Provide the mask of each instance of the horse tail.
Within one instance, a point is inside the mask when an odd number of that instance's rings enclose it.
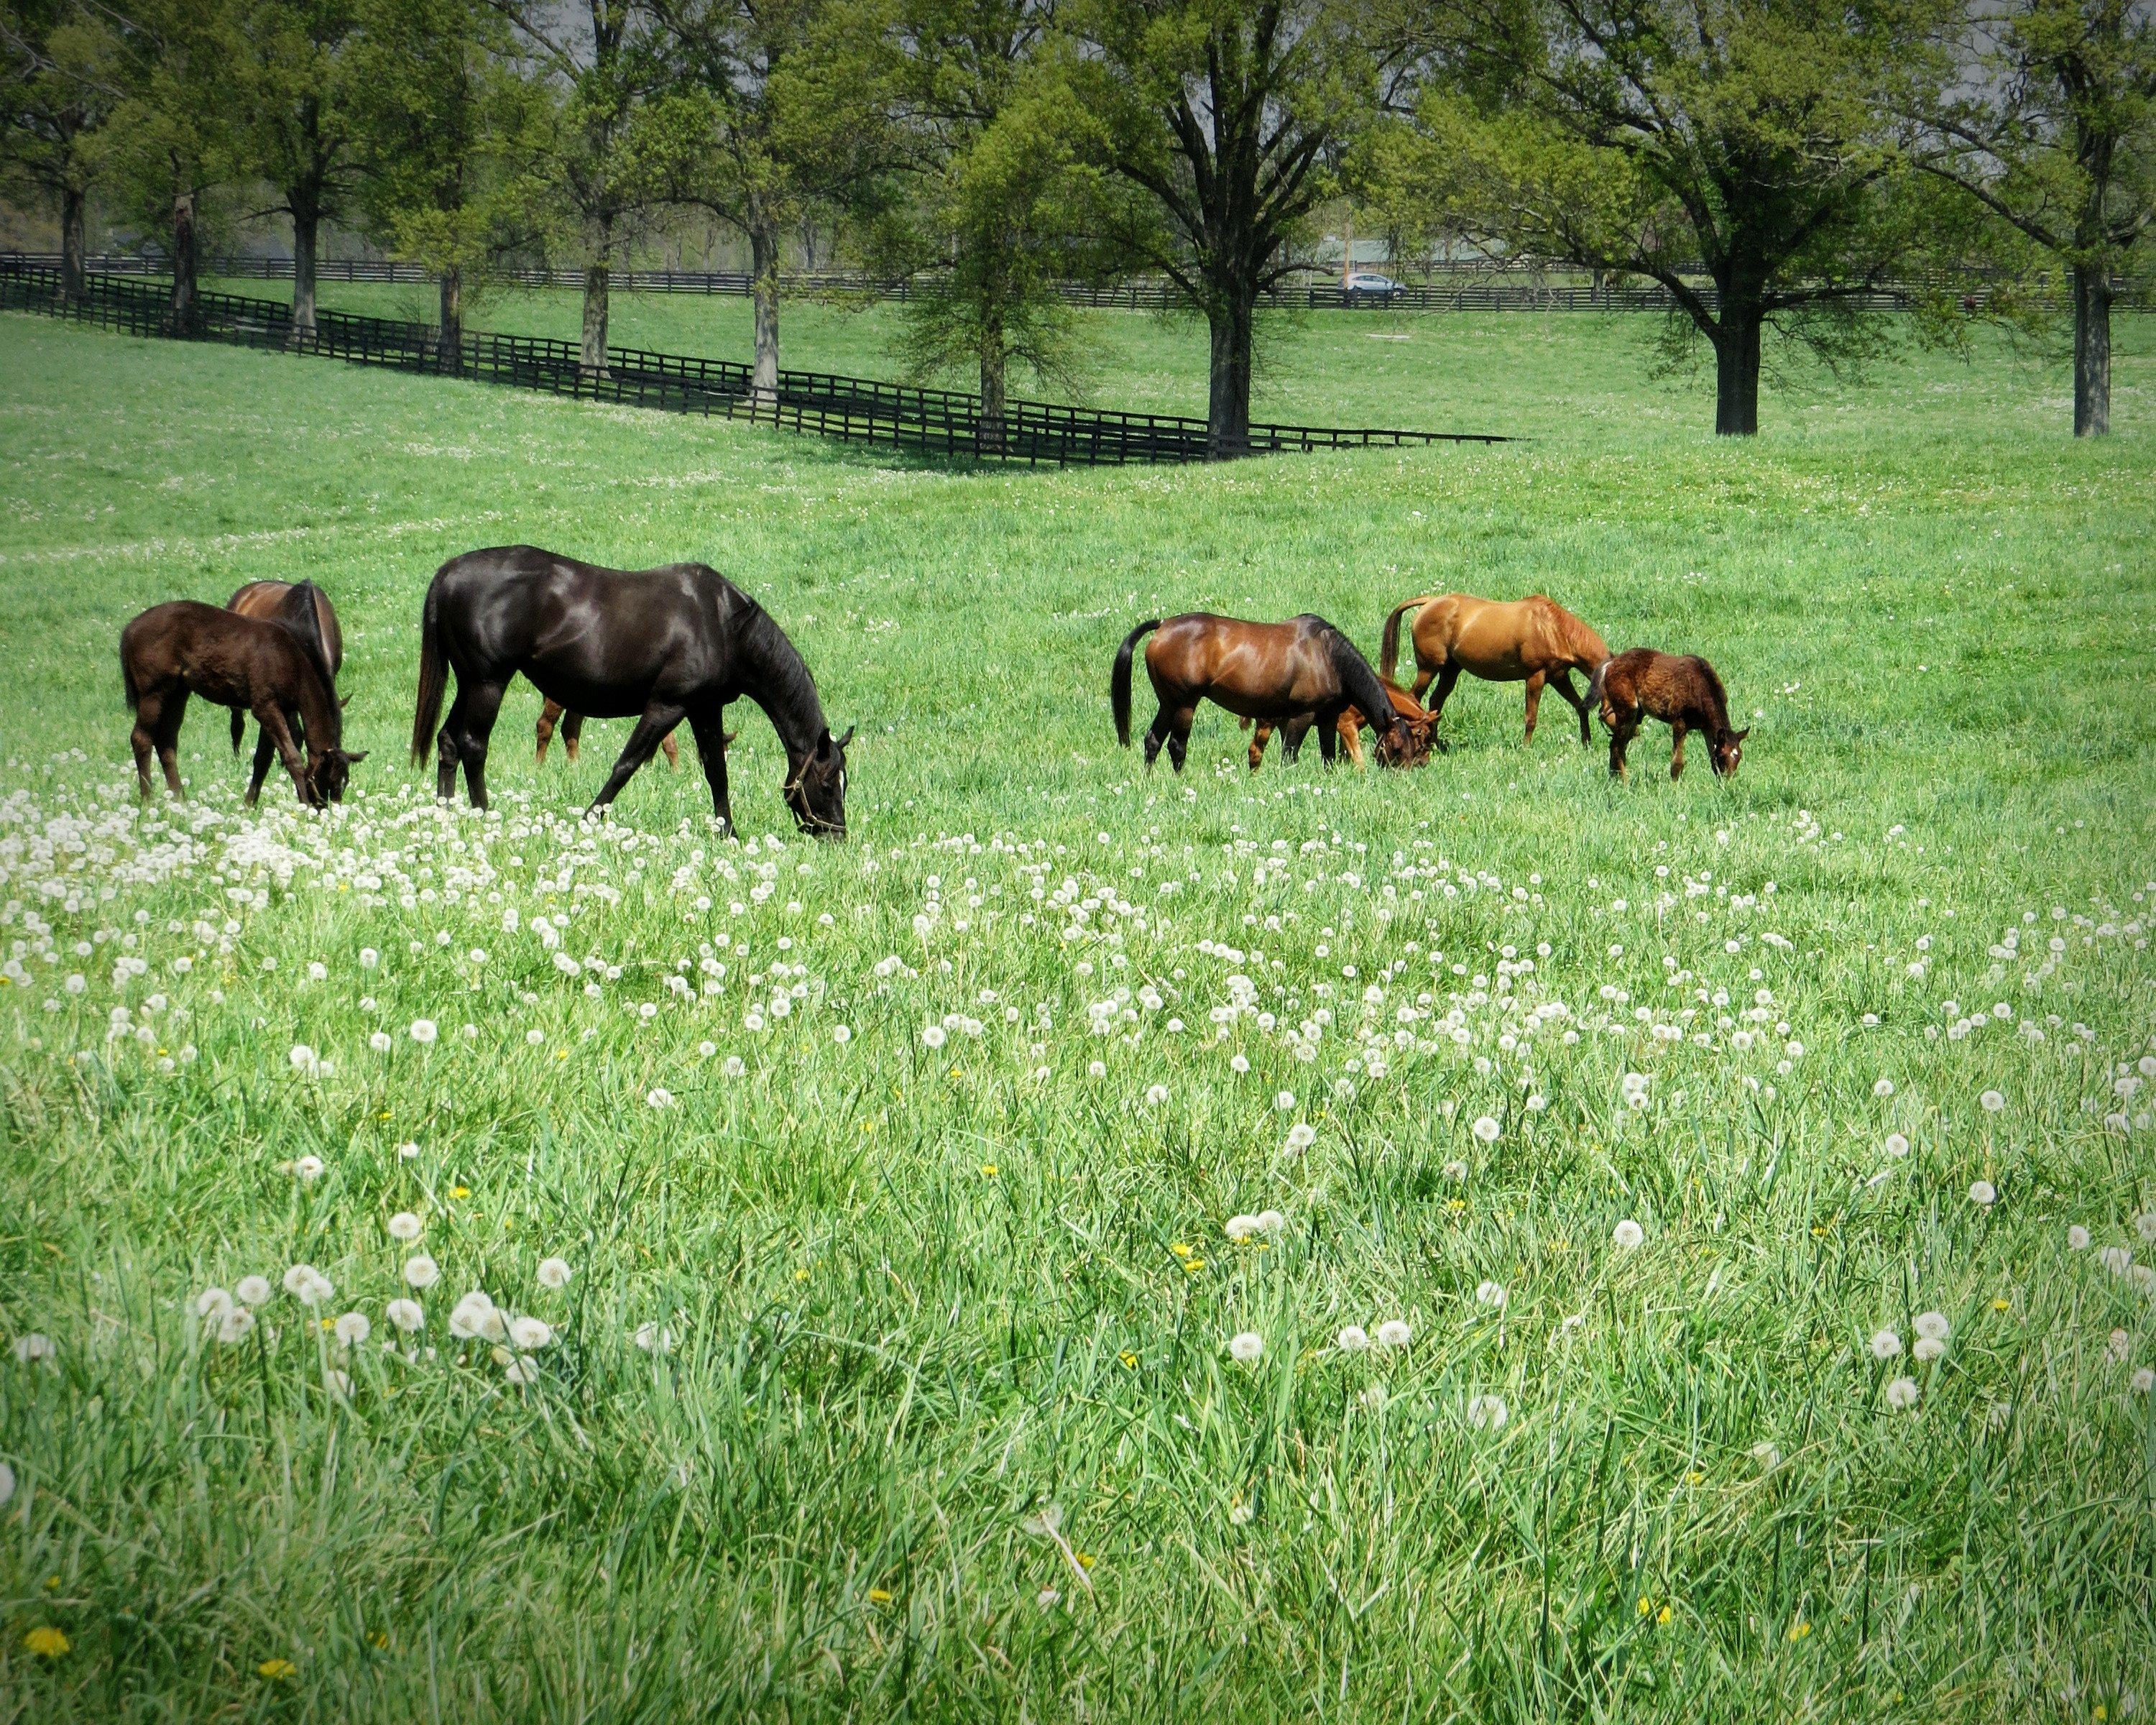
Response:
[[[420,669],[411,747],[413,764],[424,764],[431,750],[445,690],[446,676],[445,662],[439,639],[439,574],[428,590],[423,612]]]
[[[121,644],[121,667],[124,696],[128,711],[134,711],[139,708],[140,692],[135,680],[127,650],[127,642],[124,634]]]
[[[1116,655],[1111,673],[1111,708],[1120,746],[1128,747],[1131,741],[1132,663],[1137,644],[1143,635],[1159,628],[1162,619],[1153,619],[1138,624],[1123,639]]]
[[[1431,602],[1434,596],[1425,595],[1411,598],[1395,607],[1388,617],[1383,626],[1378,672],[1389,681],[1394,677],[1398,663],[1400,624],[1404,614]]]
[[[232,748],[235,756],[241,752],[244,742],[245,713],[243,709],[236,707],[232,710],[230,726]]]

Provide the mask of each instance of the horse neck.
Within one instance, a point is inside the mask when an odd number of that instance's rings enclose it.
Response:
[[[1378,675],[1348,639],[1336,632],[1332,643],[1332,657],[1337,678],[1348,702],[1358,709],[1372,728],[1382,732],[1389,729],[1395,718],[1395,710]]]
[[[752,613],[742,634],[742,693],[765,711],[793,762],[813,752],[828,727],[813,680],[798,652],[768,614],[752,603]]]
[[[300,672],[296,691],[296,702],[305,729],[309,754],[316,756],[341,746],[341,710],[328,682],[314,662],[313,655],[301,648],[299,662]]]
[[[1703,705],[1709,730],[1713,740],[1720,742],[1733,735],[1733,728],[1729,722],[1726,694],[1716,674],[1702,662],[1701,680],[1704,693]]]

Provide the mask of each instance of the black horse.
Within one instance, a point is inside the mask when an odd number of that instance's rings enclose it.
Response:
[[[451,559],[436,572],[425,598],[413,760],[424,762],[431,740],[439,745],[438,795],[449,798],[461,763],[473,805],[485,808],[485,768],[490,737],[509,680],[521,671],[547,697],[582,715],[639,717],[627,745],[587,814],[603,809],[685,717],[696,741],[719,819],[732,829],[725,765],[724,706],[743,696],[763,708],[788,756],[784,798],[803,830],[824,839],[844,836],[845,748],[854,732],[833,738],[808,668],[787,636],[756,602],[709,567],[690,562],[630,572],[592,566],[525,545],[477,551]],[[448,669],[456,671],[457,695],[436,737]]]

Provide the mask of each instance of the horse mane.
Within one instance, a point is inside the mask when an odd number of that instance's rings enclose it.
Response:
[[[316,602],[320,589],[310,580],[303,580],[293,586],[281,603],[280,620],[298,634],[309,649],[334,698],[334,675],[326,640],[322,632]]]
[[[1399,718],[1383,682],[1350,639],[1336,626],[1312,614],[1305,614],[1306,619],[1322,629],[1335,671],[1348,703],[1359,709],[1374,732],[1388,732]]]
[[[803,658],[783,630],[757,601],[722,576],[718,576],[729,609],[729,621],[737,629],[744,655],[755,662],[764,674],[764,686],[743,691],[767,711],[788,748],[814,749],[819,733],[827,729],[818,691]],[[781,711],[803,717],[809,727],[805,741],[796,742],[778,724],[778,715]]]
[[[1728,735],[1732,729],[1728,720],[1727,696],[1722,683],[1712,665],[1703,658],[1693,655],[1691,661],[1697,670],[1710,700],[1710,717],[1717,737]]]

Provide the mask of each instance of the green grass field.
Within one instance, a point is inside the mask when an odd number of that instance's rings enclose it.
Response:
[[[1985,344],[1775,397],[1758,441],[1716,442],[1700,382],[1647,382],[1644,320],[1315,317],[1280,332],[1265,414],[1531,433],[1520,444],[1142,471],[957,472],[757,430],[267,356],[140,341],[0,317],[0,1721],[556,1719],[2097,1720],[2156,1703],[2155,968],[2154,327],[2123,324],[2114,439],[2072,442],[2061,371]],[[856,722],[846,845],[795,836],[769,726],[737,708],[737,845],[714,834],[699,773],[647,769],[599,828],[576,823],[626,727],[595,722],[579,763],[531,764],[531,691],[503,710],[488,815],[438,808],[406,755],[424,583],[457,551],[523,539],[622,566],[701,557],[758,595],[803,646],[836,725]],[[1132,622],[1180,608],[1329,614],[1367,646],[1399,598],[1548,590],[1624,645],[1706,653],[1755,729],[1738,778],[1667,780],[1656,726],[1618,787],[1555,701],[1523,749],[1517,689],[1464,683],[1444,721],[1453,752],[1414,774],[1241,766],[1243,734],[1209,711],[1180,779],[1116,748],[1105,702],[1109,656]],[[136,808],[115,643],[142,606],[302,574],[326,585],[344,616],[354,794],[319,817],[275,780],[249,816],[221,712],[195,706],[182,744],[190,801]],[[1194,405],[1203,346],[1188,327],[1103,317],[1100,403]],[[744,305],[631,300],[620,337],[737,354]],[[815,309],[789,313],[788,364],[874,369],[889,326]],[[564,324],[558,299],[488,308],[500,326]]]

